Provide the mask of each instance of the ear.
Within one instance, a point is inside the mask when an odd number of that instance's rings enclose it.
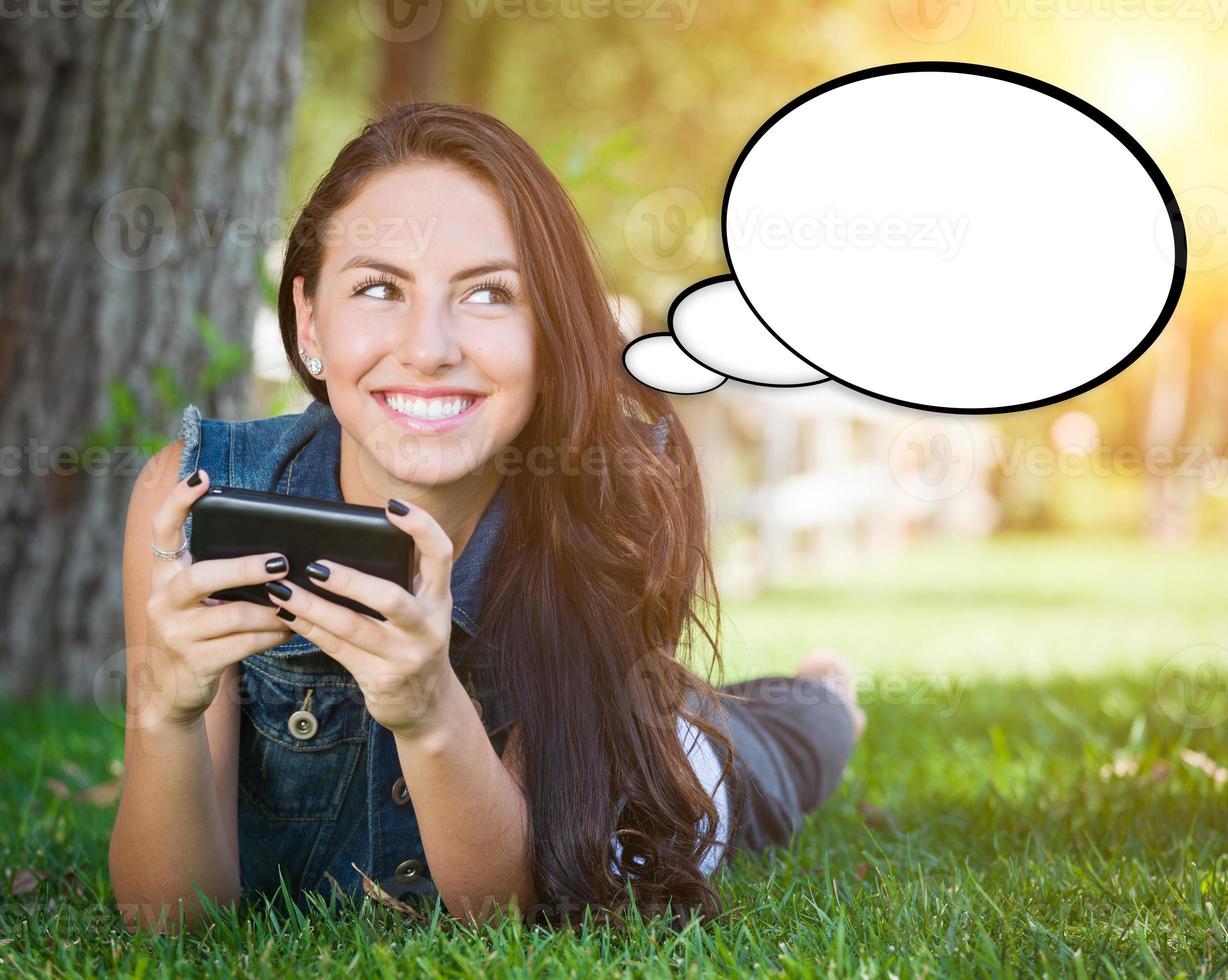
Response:
[[[305,296],[304,289],[305,278],[301,274],[293,279],[293,297],[295,306],[298,343],[309,354],[319,355],[320,349],[316,335],[313,304],[310,299]]]

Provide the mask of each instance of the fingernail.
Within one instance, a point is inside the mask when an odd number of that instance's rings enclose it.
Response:
[[[390,499],[386,509],[399,516],[406,516],[409,512],[409,506],[401,501],[396,499]]]
[[[296,616],[283,608],[279,608],[276,615],[286,621],[290,622],[295,620]]]
[[[199,485],[202,481],[201,470],[197,469],[187,480],[187,485],[193,487]]]
[[[291,588],[283,583],[277,581],[265,583],[266,591],[270,594],[275,596],[283,600],[287,600],[291,598],[292,592]]]
[[[309,576],[320,581],[328,580],[331,570],[327,567],[315,562],[311,562],[306,567],[306,571]]]
[[[270,574],[279,574],[286,571],[288,567],[287,559],[283,556],[277,556],[266,561],[265,566],[266,572]]]

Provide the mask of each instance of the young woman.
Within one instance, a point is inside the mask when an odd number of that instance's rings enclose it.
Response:
[[[666,396],[633,380],[620,364],[623,343],[590,240],[562,187],[530,147],[498,119],[464,106],[415,102],[394,109],[346,145],[303,209],[288,240],[277,310],[286,353],[314,402],[302,414],[230,423],[186,409],[179,438],[151,460],[133,492],[127,522],[124,568],[129,687],[125,785],[109,855],[115,892],[130,924],[202,918],[198,892],[222,903],[284,887],[302,908],[309,892],[360,894],[367,877],[400,899],[441,897],[449,913],[481,919],[513,903],[532,918],[569,922],[587,907],[618,916],[632,898],[641,911],[712,914],[722,907],[708,876],[734,852],[783,842],[836,787],[863,722],[842,657],[816,650],[789,675],[715,688],[695,671],[700,633],[719,676],[719,612],[708,554],[706,509],[694,452]],[[322,558],[307,569],[324,591],[358,600],[385,616],[382,622],[285,583],[286,558],[272,554],[192,564],[190,506],[214,484],[378,506],[415,544],[413,587],[403,588]],[[265,583],[273,605],[211,600],[211,592],[245,583]],[[713,630],[695,608],[703,598],[716,615]]]

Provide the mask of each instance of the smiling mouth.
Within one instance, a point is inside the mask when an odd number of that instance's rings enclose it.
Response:
[[[462,423],[470,417],[485,400],[485,396],[475,395],[459,395],[428,399],[381,391],[372,393],[374,398],[382,405],[387,413],[415,428],[431,430],[451,428]]]

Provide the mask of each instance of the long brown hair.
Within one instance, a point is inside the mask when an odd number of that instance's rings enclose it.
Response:
[[[607,298],[609,277],[569,196],[535,151],[509,127],[484,112],[462,105],[413,101],[393,107],[344,146],[303,207],[289,238],[277,306],[287,358],[310,394],[327,405],[326,385],[306,372],[298,355],[292,281],[303,274],[306,294],[313,297],[322,260],[321,228],[379,171],[420,161],[458,165],[493,189],[505,205],[537,327],[536,348],[543,381],[539,403],[513,446],[524,454],[533,447],[599,448],[598,464],[555,466],[549,476],[510,472],[507,523],[490,562],[480,636],[496,650],[505,691],[519,724],[520,754],[529,818],[532,874],[540,901],[530,918],[569,923],[586,908],[622,923],[630,900],[641,913],[657,915],[672,909],[674,924],[721,912],[721,900],[698,866],[716,827],[716,809],[688,761],[674,725],[680,715],[720,744],[731,806],[735,798],[731,745],[719,727],[693,709],[701,698],[718,703],[711,676],[724,674],[719,649],[720,609],[709,553],[707,509],[694,450],[666,395],[636,382],[622,366],[623,339]],[[712,650],[706,679],[691,669],[698,633]],[[715,615],[711,631],[697,606]],[[617,863],[611,840],[616,835],[623,853]]]

